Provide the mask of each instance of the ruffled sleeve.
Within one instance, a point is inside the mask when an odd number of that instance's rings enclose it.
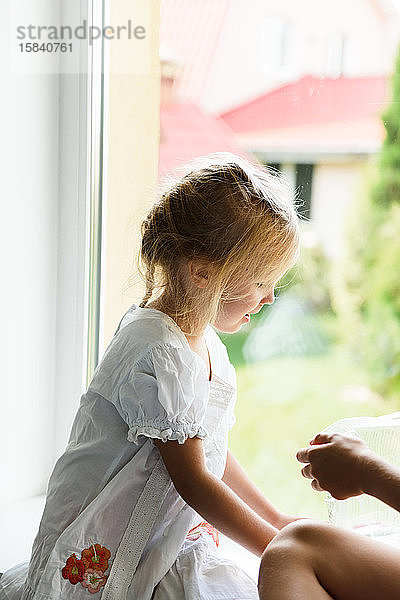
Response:
[[[182,444],[190,437],[206,438],[207,433],[202,424],[207,406],[209,389],[205,371],[200,369],[199,361],[195,360],[192,352],[185,348],[177,348],[171,345],[165,344],[153,348],[132,368],[126,381],[120,386],[118,398],[121,412],[129,427],[127,439],[137,445],[139,436],[160,439],[164,441],[175,440]]]

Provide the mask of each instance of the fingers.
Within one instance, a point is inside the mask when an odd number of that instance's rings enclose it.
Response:
[[[325,491],[322,487],[321,487],[316,479],[314,479],[312,472],[312,468],[311,464],[307,464],[301,469],[302,475],[306,478],[311,480],[311,487],[316,491],[320,491],[318,492]]]
[[[333,435],[332,434],[322,433],[318,433],[310,442],[311,445],[324,444],[332,442]]]
[[[331,443],[334,439],[335,434],[318,433],[310,442],[310,446],[321,445]],[[310,448],[303,448],[298,451],[296,457],[299,462],[306,463],[310,462],[309,459],[309,454]]]
[[[312,469],[311,464],[306,464],[308,465],[304,466],[301,470],[302,475],[306,478],[311,480],[314,479],[314,478],[311,471]]]
[[[311,482],[311,486],[315,491],[319,491],[320,492],[325,491],[319,484],[317,480],[313,479]]]
[[[309,463],[309,448],[303,448],[298,451],[296,455],[297,460],[302,463]]]
[[[321,486],[315,477],[312,472],[312,463],[316,463],[317,454],[319,457],[320,450],[316,446],[322,446],[334,442],[337,436],[336,434],[318,433],[310,442],[311,447],[301,449],[297,452],[296,457],[298,461],[305,464],[301,470],[302,475],[306,478],[311,480],[311,488],[319,492],[326,491]]]

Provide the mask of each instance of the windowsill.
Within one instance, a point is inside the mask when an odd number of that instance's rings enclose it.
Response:
[[[19,563],[29,560],[31,552],[32,544],[36,535],[39,525],[45,502],[45,495],[34,497],[8,505],[2,506],[0,514],[0,528],[1,534],[0,557],[0,573]]]

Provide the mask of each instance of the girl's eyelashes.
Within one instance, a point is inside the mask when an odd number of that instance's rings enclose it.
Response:
[[[260,288],[264,285],[266,284],[263,283],[256,283],[256,287],[259,288]]]

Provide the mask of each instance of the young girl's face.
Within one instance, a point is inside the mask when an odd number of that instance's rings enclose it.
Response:
[[[232,291],[232,295],[235,299],[220,302],[219,309],[215,320],[214,325],[219,331],[227,333],[234,333],[238,331],[242,325],[249,322],[252,314],[258,313],[264,304],[272,304],[274,301],[274,290],[275,284],[268,283],[264,283],[251,278],[247,278],[238,283]]]

